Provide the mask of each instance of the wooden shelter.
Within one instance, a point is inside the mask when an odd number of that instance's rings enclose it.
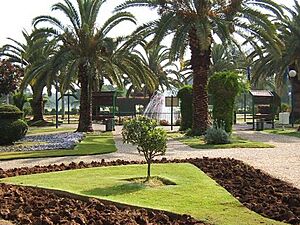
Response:
[[[266,90],[250,90],[250,94],[252,97],[252,111],[253,125],[253,129],[255,129],[255,125],[256,123],[256,128],[257,130],[260,123],[261,129],[263,129],[263,123],[265,122],[270,123],[272,124],[272,128],[274,128],[274,121],[276,112],[275,111],[275,98],[274,94],[270,91]]]

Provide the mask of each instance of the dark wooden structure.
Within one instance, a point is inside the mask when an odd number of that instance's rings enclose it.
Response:
[[[137,114],[141,114],[146,108],[150,100],[149,98],[139,97],[131,98],[121,97],[117,97],[117,92],[115,91],[110,91],[108,92],[95,92],[92,94],[93,116],[93,120],[100,121],[104,121],[107,119],[111,119],[115,117],[116,116],[120,117],[125,116],[136,116]],[[110,111],[102,111],[100,110],[104,107],[110,107]],[[139,112],[138,108],[142,108]]]
[[[253,129],[255,129],[255,123],[258,127],[258,124],[262,124],[262,127],[264,122],[270,123],[272,124],[272,128],[274,128],[274,123],[276,111],[275,113],[275,99],[274,95],[271,91],[265,90],[250,90],[250,94],[252,97],[252,111],[253,125]]]
[[[92,116],[93,120],[100,121],[105,121],[106,119],[110,119],[114,118],[116,110],[116,91],[111,91],[107,92],[93,92],[92,95]],[[101,107],[112,107],[112,111],[101,111]]]
[[[116,116],[120,116],[118,117],[125,116],[135,116],[142,113],[146,108],[149,103],[150,99],[149,98],[139,97],[130,98],[124,97],[117,97],[116,102]],[[138,108],[143,108],[139,110],[138,109]]]

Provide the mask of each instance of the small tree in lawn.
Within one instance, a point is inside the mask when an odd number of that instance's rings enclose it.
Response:
[[[148,118],[144,117],[138,117],[125,122],[123,127],[122,134],[124,143],[130,143],[137,146],[138,152],[144,155],[146,161],[148,166],[147,169],[147,176],[146,181],[149,181],[151,174],[151,164],[154,158],[154,157],[164,155],[166,151],[166,143],[167,137],[166,132],[162,129],[157,127],[157,122]]]

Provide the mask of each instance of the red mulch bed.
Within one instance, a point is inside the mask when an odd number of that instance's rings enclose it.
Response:
[[[204,158],[202,159],[170,160],[155,160],[155,163],[179,163],[188,162],[193,164],[202,170],[215,180],[248,208],[266,217],[296,225],[300,225],[300,190],[291,186],[291,185],[278,179],[273,178],[259,170],[256,169],[237,160],[227,158],[227,159],[220,158],[214,159]],[[21,168],[4,171],[0,169],[0,178],[22,175],[66,170],[75,169],[116,165],[139,164],[142,162],[134,161],[131,162],[127,161],[119,160],[112,162],[106,162],[103,160],[100,162],[93,162],[89,164],[82,162],[78,164],[74,163],[67,165],[36,166],[31,168]],[[192,223],[178,223],[181,224],[194,224]],[[4,217],[3,216],[0,211],[0,217]],[[156,222],[153,224],[161,224]],[[168,223],[170,224],[177,224],[176,223]]]
[[[180,216],[168,215],[161,211],[153,211],[142,209],[136,209],[132,207],[120,207],[113,204],[104,204],[101,200],[91,199],[84,201],[76,199],[59,196],[53,192],[35,188],[15,186],[14,185],[0,184],[0,217],[6,220],[12,221],[18,224],[52,225],[55,224],[70,224],[74,225],[81,224],[110,225],[116,225],[159,224],[163,225],[167,224],[178,225],[205,225],[186,215]]]

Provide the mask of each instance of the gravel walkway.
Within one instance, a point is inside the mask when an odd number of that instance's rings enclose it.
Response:
[[[193,149],[175,140],[170,140],[168,144],[167,154],[164,157],[171,159],[177,158],[180,159],[184,158],[207,157],[228,157],[241,160],[251,165],[268,173],[272,176],[286,181],[298,188],[300,188],[300,138],[289,137],[280,135],[266,134],[261,132],[251,131],[237,131],[237,134],[242,137],[247,139],[265,142],[277,147],[268,149],[260,148],[244,148],[204,150],[197,149]],[[26,159],[7,161],[0,161],[0,168],[5,169],[26,166],[43,165],[76,162],[84,161],[89,162],[104,159],[109,161],[118,159],[131,160],[143,160],[143,157],[138,154],[136,149],[134,146],[127,144],[123,144],[120,134],[120,129],[118,128],[115,132],[115,140],[118,152],[110,154],[94,156],[76,156],[66,157],[34,159]]]

